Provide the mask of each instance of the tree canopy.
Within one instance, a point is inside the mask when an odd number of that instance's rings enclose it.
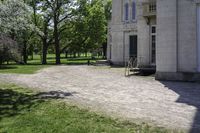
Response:
[[[28,30],[32,28],[33,28],[31,24],[31,20],[30,16],[32,12],[30,11],[30,7],[21,0],[5,0],[0,2],[0,29],[1,33],[7,33],[16,32],[16,33],[22,30]]]

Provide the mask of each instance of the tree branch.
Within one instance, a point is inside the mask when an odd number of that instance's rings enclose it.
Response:
[[[68,14],[58,21],[58,23],[60,23],[67,19],[67,18],[71,18],[72,17],[72,13]]]

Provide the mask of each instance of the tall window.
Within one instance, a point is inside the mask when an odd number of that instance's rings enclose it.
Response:
[[[129,19],[129,4],[127,2],[125,5],[125,21],[128,21]]]
[[[132,20],[135,20],[136,18],[136,3],[134,1],[132,4]]]
[[[156,12],[156,4],[150,4],[149,7],[149,12]]]
[[[156,63],[156,26],[151,26],[151,63],[154,64]]]

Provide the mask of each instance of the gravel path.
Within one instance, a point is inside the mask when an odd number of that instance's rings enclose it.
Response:
[[[47,92],[50,91],[60,91],[70,93],[73,95],[68,98],[100,111],[127,119],[139,120],[152,123],[160,126],[164,126],[168,128],[183,129],[189,131],[191,127],[195,127],[197,129],[190,131],[200,131],[200,84],[196,83],[167,82],[155,81],[153,77],[147,77],[133,76],[129,78],[125,78],[123,74],[123,70],[115,68],[109,69],[105,67],[81,66],[55,66],[39,71],[37,74],[29,75],[1,74],[0,81],[7,81],[37,89]]]

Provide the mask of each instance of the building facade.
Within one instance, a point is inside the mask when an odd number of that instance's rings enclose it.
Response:
[[[108,59],[112,62],[117,65],[121,65],[128,61],[132,57],[136,57],[137,59],[138,66],[143,67],[149,67],[156,66],[156,78],[166,80],[182,80],[193,81],[200,80],[199,71],[200,73],[200,0],[113,0],[112,15],[112,19],[109,25],[108,38],[108,49],[107,53]]]

